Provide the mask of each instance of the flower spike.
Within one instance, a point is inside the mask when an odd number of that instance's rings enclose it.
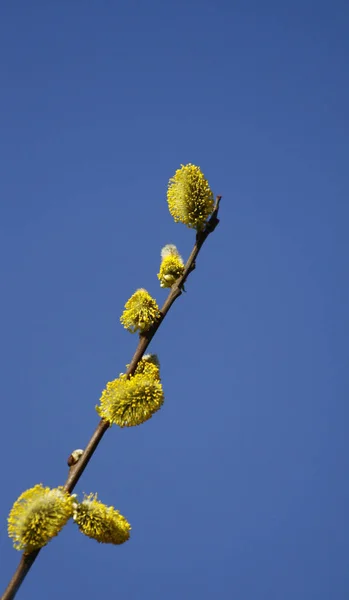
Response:
[[[182,258],[179,253],[175,245],[169,244],[164,246],[161,252],[162,262],[161,261],[160,271],[157,276],[160,281],[160,286],[164,288],[168,288],[172,286],[176,281],[183,273],[185,267]]]
[[[127,427],[139,425],[151,418],[161,407],[164,401],[164,395],[162,385],[160,380],[159,365],[155,355],[146,355],[138,364],[135,373],[127,379],[126,375],[121,374],[119,378],[107,384],[101,395],[100,404],[96,409],[99,416],[107,421],[111,424],[116,424],[122,427]]]
[[[56,536],[73,514],[73,507],[74,497],[72,496],[61,487],[52,489],[39,484],[22,493],[14,504],[10,512],[8,519],[8,534],[13,540],[15,549],[24,551],[29,553],[42,547],[48,543],[50,539]]]
[[[156,354],[148,354],[143,356],[138,363],[135,371],[134,375],[141,374],[146,374],[152,376],[156,380],[160,381],[160,365],[159,360]]]
[[[214,197],[208,183],[199,167],[189,163],[180,167],[169,181],[167,195],[167,199],[170,213],[176,222],[181,222],[191,228],[201,231],[204,227],[208,218],[212,213],[214,209]]]
[[[125,304],[125,309],[120,319],[123,326],[132,333],[138,331],[142,333],[146,332],[161,316],[157,303],[146,290],[141,288],[137,290]]]
[[[114,507],[110,506],[109,507],[97,500],[97,494],[84,495],[84,500],[80,503],[76,503],[73,517],[79,528],[83,534],[101,543],[109,543],[119,545],[129,540],[131,527],[127,520]]]

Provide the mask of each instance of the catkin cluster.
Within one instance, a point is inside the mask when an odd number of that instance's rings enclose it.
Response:
[[[112,506],[107,506],[99,501],[96,494],[87,494],[80,502],[75,494],[68,493],[63,487],[51,488],[38,484],[22,493],[13,505],[8,518],[8,532],[16,549],[29,553],[44,546],[59,533],[71,517],[83,534],[101,543],[121,544],[129,539],[131,527],[127,520]],[[123,427],[137,426],[148,420],[160,409],[164,402],[164,394],[160,376],[160,364],[156,354],[148,354],[141,358],[133,375],[129,376],[122,373],[115,379],[107,383],[96,408],[99,415],[105,422]],[[192,164],[182,165],[169,181],[167,194],[168,208],[175,221],[184,223],[187,227],[202,231],[214,209],[213,194],[200,168]],[[132,333],[144,335],[161,319],[161,312],[155,299],[143,288],[139,288],[127,301],[120,320],[125,329]],[[161,251],[161,261],[158,276],[161,288],[171,288],[183,275],[186,269],[183,260],[174,244],[166,244]],[[83,455],[83,450],[77,450],[72,453],[73,464]]]

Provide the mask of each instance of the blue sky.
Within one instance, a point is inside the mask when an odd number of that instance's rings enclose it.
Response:
[[[166,203],[166,183],[182,162],[200,165],[216,194],[223,194],[220,225],[204,247],[183,295],[175,304],[150,347],[159,355],[166,398],[164,408],[142,427],[109,430],[75,491],[98,492],[101,500],[118,508],[132,523],[132,539],[122,547],[103,546],[82,536],[72,522],[41,554],[17,597],[42,599],[118,597],[130,600],[146,599],[341,600],[348,597],[348,375],[348,262],[349,8],[347,2],[273,1],[88,1],[2,1],[0,11],[0,247],[2,279],[0,337],[2,404],[0,528],[1,589],[5,588],[20,558],[7,536],[6,518],[14,500],[26,489],[40,482],[51,487],[64,483],[67,475],[66,459],[73,449],[85,446],[98,421],[94,408],[106,383],[123,371],[138,342],[118,324],[124,303],[138,287],[145,287],[162,304],[166,296],[157,279],[161,246],[174,242],[186,259],[193,244],[194,232],[172,221]]]

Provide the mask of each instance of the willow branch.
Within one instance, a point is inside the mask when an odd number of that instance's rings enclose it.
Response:
[[[219,223],[218,214],[221,197],[217,195],[214,210],[203,231],[197,232],[194,246],[185,266],[184,271],[182,275],[171,288],[168,296],[160,312],[161,316],[150,329],[144,334],[140,335],[139,342],[133,357],[126,372],[128,377],[134,374],[139,361],[148,347],[152,339],[175,301],[182,293],[184,285],[189,275],[195,268],[195,262],[202,246],[207,238],[214,230]],[[104,435],[109,428],[109,423],[102,418],[77,463],[70,468],[68,476],[64,486],[67,492],[71,493],[81,477],[87,465],[92,457]],[[23,581],[37,557],[40,551],[39,549],[28,554],[23,554],[20,562],[1,600],[12,600],[15,596]]]

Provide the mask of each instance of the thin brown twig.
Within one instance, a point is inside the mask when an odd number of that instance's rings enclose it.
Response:
[[[207,238],[209,234],[213,232],[219,222],[218,215],[219,207],[221,196],[217,196],[213,212],[203,231],[196,232],[196,240],[193,249],[187,261],[183,274],[172,287],[168,296],[161,310],[161,317],[152,327],[149,331],[140,336],[139,342],[136,350],[125,374],[131,376],[135,371],[138,363],[175,300],[182,294],[183,288],[188,276],[195,268],[195,261],[203,244]],[[77,463],[71,467],[64,487],[70,494],[78,482],[104,435],[109,428],[109,423],[101,419],[97,427]],[[35,561],[40,551],[40,549],[27,554],[23,553],[19,564],[12,578],[1,599],[2,600],[12,600],[15,596],[27,574]]]

